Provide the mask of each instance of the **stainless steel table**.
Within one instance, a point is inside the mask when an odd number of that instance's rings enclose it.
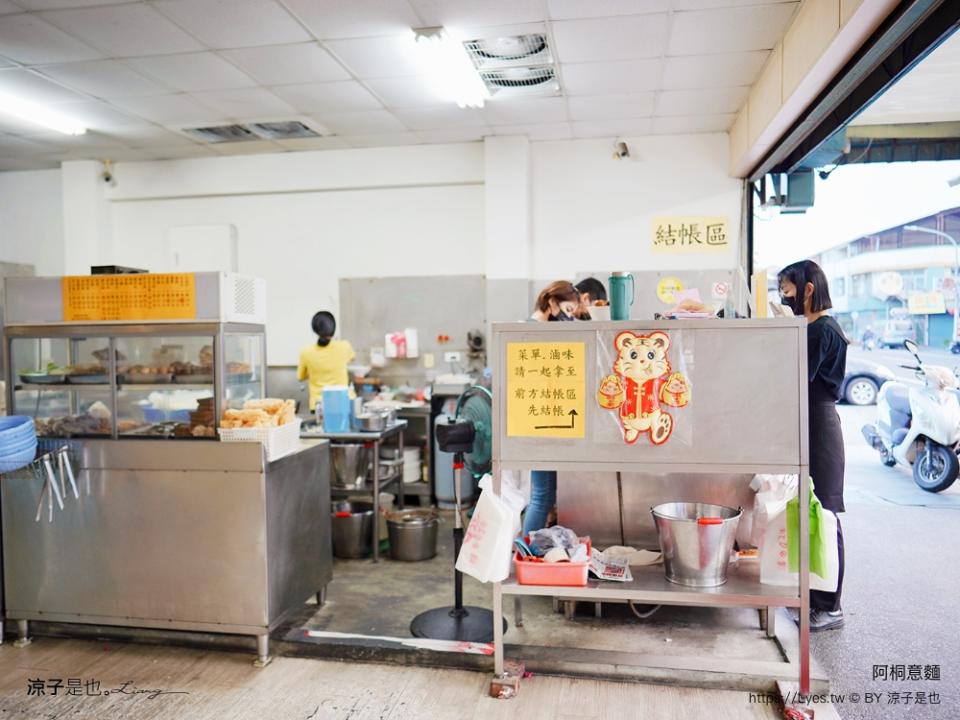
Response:
[[[367,432],[325,433],[314,424],[306,424],[301,431],[301,439],[324,439],[332,442],[369,444],[373,449],[374,456],[372,486],[369,490],[364,488],[348,489],[349,494],[371,494],[373,504],[377,512],[373,525],[372,535],[373,547],[373,562],[379,562],[380,525],[379,521],[380,503],[379,495],[381,487],[380,478],[380,447],[384,440],[397,436],[400,459],[398,480],[399,485],[398,505],[401,510],[404,504],[403,456],[404,440],[404,432],[408,424],[406,420],[398,420],[395,424],[379,432]],[[337,490],[332,488],[332,493]]]

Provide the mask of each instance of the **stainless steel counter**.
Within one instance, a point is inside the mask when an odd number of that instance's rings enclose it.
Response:
[[[34,520],[42,485],[27,475],[6,476],[2,484],[3,542],[7,619],[18,620],[22,639],[27,637],[27,621],[40,620],[256,635],[259,663],[268,663],[268,633],[313,594],[322,595],[333,574],[330,523],[330,455],[327,441],[303,442],[299,451],[267,464],[259,443],[227,443],[183,440],[92,440],[70,442],[80,486],[79,501],[70,496],[51,522]]]

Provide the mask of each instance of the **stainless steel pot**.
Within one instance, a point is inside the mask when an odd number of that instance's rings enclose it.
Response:
[[[360,443],[349,443],[347,444],[331,444],[331,451],[334,468],[333,486],[340,488],[358,488],[364,486],[369,473],[372,451]]]
[[[382,413],[378,412],[365,412],[354,417],[354,428],[359,431],[368,432],[381,432],[387,428],[386,416]]]
[[[364,558],[372,553],[372,536],[374,517],[374,506],[370,502],[342,501],[335,504],[331,520],[332,527],[333,553],[337,558],[353,559]]]
[[[392,558],[402,561],[420,561],[429,559],[437,555],[437,542],[439,519],[436,510],[407,510],[388,513],[387,522]]]
[[[667,580],[677,584],[693,587],[713,587],[723,585],[727,580],[727,569],[742,510],[714,504],[675,502],[658,505],[651,509],[659,538]]]

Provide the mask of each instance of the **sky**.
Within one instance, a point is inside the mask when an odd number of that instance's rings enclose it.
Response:
[[[754,210],[755,268],[777,269],[858,237],[919,219],[942,210],[960,206],[960,183],[951,188],[947,181],[960,177],[960,161],[855,164],[838,167],[825,181],[815,176],[815,205],[804,214],[784,215],[775,210]]]

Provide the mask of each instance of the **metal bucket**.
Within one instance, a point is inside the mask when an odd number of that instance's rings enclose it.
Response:
[[[727,568],[742,510],[713,504],[676,502],[658,505],[651,510],[657,530],[664,561],[667,580],[676,584],[693,587],[713,587],[723,585],[727,580]]]
[[[408,510],[389,513],[387,517],[388,532],[390,541],[391,555],[394,559],[402,561],[420,561],[429,559],[437,555],[437,543],[439,520],[436,510]]]
[[[362,443],[349,443],[347,444],[332,444],[331,448],[334,470],[333,487],[352,489],[364,486],[369,473],[372,451]]]
[[[333,553],[336,557],[346,559],[355,559],[367,557],[372,553],[372,537],[374,517],[374,505],[368,502],[342,501],[335,504],[331,519],[333,546]]]

